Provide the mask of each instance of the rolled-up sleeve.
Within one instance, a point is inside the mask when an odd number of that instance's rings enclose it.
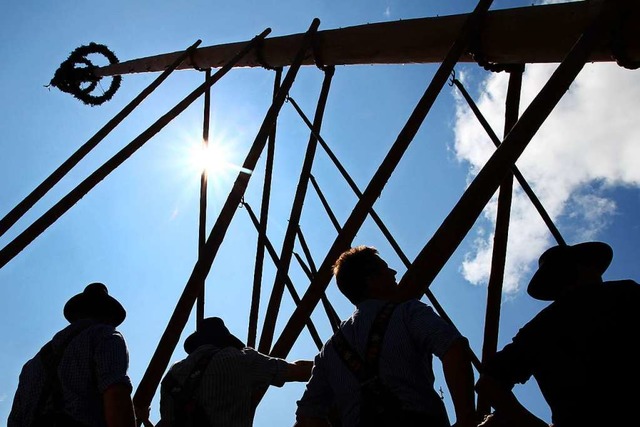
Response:
[[[129,362],[129,357],[126,343],[123,336],[117,330],[113,330],[101,336],[96,346],[94,356],[96,371],[98,390],[102,393],[108,388],[115,384],[126,384],[131,392],[132,386],[131,381],[127,373]]]
[[[259,387],[268,385],[272,385],[278,387],[282,387],[285,382],[288,364],[285,360],[268,356],[261,353],[251,348],[244,348],[242,351],[249,360],[249,366],[252,373],[251,377],[254,379],[254,386]]]
[[[412,340],[416,346],[423,354],[427,354],[431,353],[440,358],[444,356],[454,341],[461,337],[461,334],[452,326],[434,312],[432,308],[416,300],[412,300],[404,303],[404,320],[406,324]]]

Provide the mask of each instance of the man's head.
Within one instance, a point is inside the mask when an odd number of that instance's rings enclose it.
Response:
[[[367,246],[356,246],[342,253],[333,266],[333,270],[338,287],[343,294],[355,305],[366,299],[372,298],[377,299],[391,299],[397,290],[395,277],[396,271],[388,267],[387,263],[379,257],[377,249]]]
[[[72,297],[65,305],[63,311],[65,317],[70,323],[82,319],[94,319],[114,326],[115,327],[121,324],[124,320],[126,316],[126,312],[122,305],[114,298],[108,295],[107,287],[101,283],[91,283],[85,288],[83,292]]]
[[[190,354],[202,345],[213,345],[220,348],[233,347],[240,349],[245,347],[243,342],[233,335],[229,331],[220,317],[210,317],[202,320],[196,332],[187,337],[184,343],[185,353]]]
[[[539,267],[529,283],[527,291],[531,297],[545,301],[555,300],[576,287],[601,282],[602,276],[612,260],[613,254],[612,248],[604,242],[587,242],[574,245],[559,245],[548,249],[539,257]]]

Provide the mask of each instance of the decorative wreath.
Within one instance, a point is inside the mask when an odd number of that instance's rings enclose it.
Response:
[[[103,78],[95,76],[94,71],[97,67],[86,57],[91,54],[99,54],[107,58],[110,64],[118,63],[119,61],[113,52],[103,45],[91,42],[90,44],[81,46],[74,50],[66,60],[59,67],[49,85],[56,87],[64,92],[69,93],[86,104],[92,106],[99,105],[111,99],[119,88],[122,80],[121,76],[113,76],[109,88],[100,96],[91,95],[98,83]]]

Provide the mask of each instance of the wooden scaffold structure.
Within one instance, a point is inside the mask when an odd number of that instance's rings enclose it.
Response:
[[[254,170],[266,147],[266,171],[260,209],[257,215],[244,198],[251,174],[239,173],[210,231],[206,230],[207,172],[201,175],[199,245],[199,256],[133,398],[139,407],[149,407],[195,304],[198,323],[204,318],[205,281],[238,207],[245,208],[258,234],[247,344],[273,356],[285,358],[306,326],[319,349],[323,342],[309,316],[321,302],[334,331],[341,320],[325,294],[332,276],[330,268],[340,253],[348,248],[368,216],[375,222],[407,269],[398,285],[403,299],[426,296],[441,317],[454,324],[428,287],[472,227],[492,196],[499,190],[497,218],[485,319],[482,356],[474,356],[475,367],[481,371],[481,361],[496,351],[513,179],[519,182],[559,245],[566,242],[514,163],[587,62],[614,62],[631,69],[640,67],[640,3],[629,0],[598,0],[490,11],[492,0],[481,0],[470,14],[407,20],[320,31],[317,18],[304,33],[268,39],[269,28],[249,41],[204,47],[198,41],[184,51],[119,62],[103,45],[90,44],[74,51],[57,72],[51,84],[91,104],[100,104],[114,95],[124,74],[159,72],[159,76],[0,221],[1,236],[176,69],[205,70],[205,81],[53,206],[0,251],[0,269],[12,259],[137,150],[200,97],[204,96],[203,144],[209,140],[210,88],[235,67],[261,67],[275,71],[273,98],[241,169]],[[414,260],[409,260],[373,207],[446,83],[457,87],[497,149]],[[360,190],[322,136],[321,126],[335,67],[339,65],[439,63],[437,71],[367,186]],[[280,254],[267,237],[266,225],[268,217],[277,118],[282,107],[288,100],[309,129],[309,139]],[[476,63],[488,70],[509,72],[509,84],[506,102],[504,138],[497,137],[453,71],[458,62]],[[358,199],[346,221],[340,224],[311,171],[318,146],[324,150]],[[309,184],[314,189],[338,235],[317,267],[299,225]],[[325,74],[314,117],[309,119],[289,93],[301,66],[316,66]],[[525,111],[519,112],[520,91],[525,64],[558,62],[559,66]],[[278,269],[258,340],[258,310],[265,251]],[[278,338],[274,335],[285,287],[297,305]],[[293,259],[305,270],[309,281],[303,295],[298,295],[288,274]],[[101,96],[90,95],[102,78],[111,78],[111,87]],[[86,55],[103,54],[112,64],[100,67],[93,66]],[[293,250],[296,242],[303,247],[304,258]],[[480,410],[488,413],[487,405],[479,401]],[[545,32],[532,31],[544,26]]]

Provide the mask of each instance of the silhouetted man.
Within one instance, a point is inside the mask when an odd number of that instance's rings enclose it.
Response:
[[[451,425],[442,400],[434,388],[433,355],[441,359],[446,380],[456,412],[457,426],[476,426],[473,384],[474,380],[467,340],[452,326],[439,317],[430,307],[415,299],[395,304],[397,294],[396,271],[390,268],[373,247],[358,246],[343,253],[334,264],[334,273],[339,290],[357,307],[352,316],[341,325],[338,332],[327,342],[315,359],[311,378],[302,397],[298,402],[296,427],[329,426],[328,416],[333,405],[337,405],[343,427],[366,426],[422,426],[441,427]],[[359,376],[359,369],[370,357],[371,353],[379,353],[377,366],[367,366],[367,369],[377,371],[375,377]],[[383,386],[372,390],[368,385],[376,381]],[[386,323],[386,330],[378,327]],[[376,406],[375,400],[384,403]]]
[[[300,382],[309,380],[312,365],[312,361],[298,361],[290,363],[282,359],[270,357],[245,346],[240,340],[231,334],[224,324],[223,320],[217,317],[211,317],[203,320],[198,330],[189,336],[184,343],[187,358],[174,364],[162,381],[160,406],[161,420],[158,426],[186,427],[190,426],[227,427],[252,427],[254,411],[255,396],[270,385],[281,387],[285,382],[296,381]]]
[[[544,252],[539,259],[539,268],[530,281],[527,291],[535,300],[554,301],[520,329],[512,341],[486,363],[476,387],[478,393],[486,396],[496,412],[485,421],[484,426],[514,425],[523,426],[547,426],[545,422],[534,416],[519,403],[511,391],[516,383],[524,383],[534,376],[551,410],[553,425],[557,427],[578,426],[607,426],[638,425],[640,419],[637,408],[640,401],[640,353],[637,340],[640,335],[640,286],[632,280],[602,282],[602,276],[612,260],[613,252],[609,245],[599,242],[590,242],[569,246],[555,246]]]
[[[64,316],[70,323],[39,351],[37,355],[25,364],[20,375],[19,383],[8,420],[8,427],[62,426],[67,427],[83,426],[100,427],[135,427],[135,419],[131,396],[132,387],[127,372],[129,362],[127,347],[123,337],[115,328],[125,320],[126,313],[121,304],[108,294],[106,286],[100,283],[92,283],[81,293],[72,297],[64,306]]]

